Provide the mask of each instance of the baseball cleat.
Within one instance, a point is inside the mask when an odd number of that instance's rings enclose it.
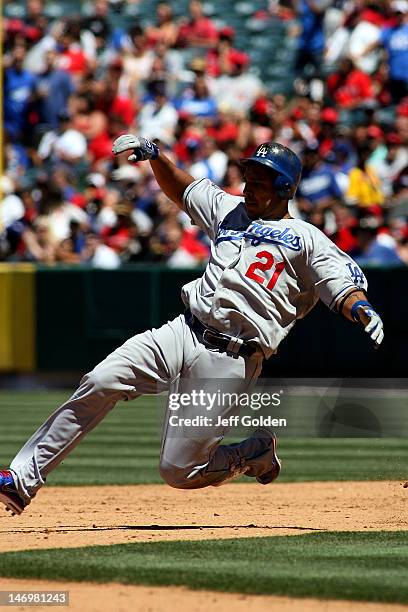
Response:
[[[256,476],[256,479],[259,483],[264,485],[269,484],[278,478],[281,468],[281,462],[278,457],[276,452],[277,444],[277,438],[274,433],[265,428],[259,428],[254,432],[253,437],[261,437],[263,438],[270,437],[269,447],[262,456],[262,464],[267,459],[271,466],[267,470],[260,475]]]
[[[245,459],[241,458],[240,462],[236,465],[231,468],[229,475],[219,482],[215,483],[211,486],[218,487],[222,486],[230,481],[238,478],[242,475],[245,474],[249,467],[245,463]]]
[[[7,470],[0,470],[0,500],[5,506],[7,511],[10,511],[14,515],[20,515],[23,511],[26,504],[20,496],[17,491],[11,471]]]

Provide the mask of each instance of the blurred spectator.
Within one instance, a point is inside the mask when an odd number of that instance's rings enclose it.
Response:
[[[241,167],[239,163],[229,160],[225,175],[222,182],[224,190],[228,193],[232,195],[238,196],[242,196],[244,186],[243,175]]]
[[[352,256],[359,265],[378,265],[395,264],[400,265],[403,263],[398,255],[395,241],[389,236],[378,234],[378,222],[377,218],[365,217],[355,229],[355,234],[357,242],[357,247]]]
[[[47,205],[48,209],[48,214],[49,228],[52,238],[58,243],[66,239],[72,238],[72,223],[76,224],[80,228],[82,232],[86,230],[88,226],[88,218],[86,212],[82,209],[74,204],[63,200],[60,193],[56,192],[52,194]]]
[[[147,27],[146,30],[147,41],[150,46],[153,46],[160,42],[164,43],[168,47],[174,46],[178,37],[178,26],[174,19],[173,12],[171,5],[166,2],[159,2],[156,9],[156,24],[152,26]]]
[[[92,83],[92,93],[95,98],[95,108],[103,113],[108,117],[115,115],[120,116],[127,128],[133,124],[135,117],[135,108],[134,101],[120,90],[121,63],[110,68],[119,68],[119,70],[111,69],[107,74],[105,78]]]
[[[102,235],[102,231],[115,225],[117,218],[115,211],[120,199],[120,192],[115,189],[107,189],[104,193],[100,194],[94,192],[88,206],[89,213],[91,218],[91,228],[100,235]],[[87,179],[92,182],[91,175]]]
[[[254,74],[249,72],[249,57],[244,53],[235,56],[230,74],[224,74],[219,77],[216,82],[216,99],[219,108],[238,113],[247,113],[254,103],[264,93],[264,87],[259,77]]]
[[[350,208],[342,204],[338,203],[333,208],[335,226],[335,230],[330,236],[334,243],[342,250],[347,253],[354,252],[357,248],[357,241],[354,232],[355,228],[358,224],[358,221]]]
[[[199,117],[214,117],[217,113],[217,104],[214,98],[210,95],[206,81],[203,76],[196,76],[191,94],[187,90],[178,104],[178,112],[185,113]]]
[[[23,258],[29,261],[36,261],[42,263],[49,264],[55,262],[55,250],[56,246],[50,227],[50,219],[46,216],[38,216],[34,222],[32,228],[28,228],[23,235],[23,241],[25,245],[25,252]]]
[[[340,108],[347,109],[353,109],[372,100],[373,96],[372,82],[369,76],[363,71],[356,69],[351,59],[345,57],[341,62],[337,71],[329,76],[327,83],[328,87],[328,92],[332,98]]]
[[[117,253],[111,248],[104,244],[103,245],[102,238],[98,235],[90,232],[86,234],[85,241],[85,246],[82,253],[82,261],[91,265],[96,268],[107,269],[117,269],[121,264],[121,260]]]
[[[382,190],[381,182],[374,168],[368,165],[367,162],[371,151],[369,146],[366,144],[360,146],[357,151],[357,164],[349,172],[349,185],[345,195],[347,203],[351,205],[355,205],[361,207],[378,207],[384,205],[384,194]]]
[[[109,5],[108,0],[95,0],[93,7],[93,13],[83,19],[81,25],[81,29],[88,30],[92,33],[95,39],[97,53],[101,53],[110,37],[111,33],[111,28],[108,17]]]
[[[24,181],[24,177],[30,165],[30,160],[27,149],[20,143],[13,141],[10,135],[7,131],[4,131],[4,160],[6,176],[10,179],[19,183]]]
[[[348,44],[348,52],[350,57],[354,62],[356,68],[369,74],[373,74],[377,68],[379,63],[379,51],[374,46],[371,52],[363,54],[369,45],[377,44],[380,38],[381,28],[387,20],[383,14],[383,7],[372,2],[368,2],[359,16],[359,20],[356,26],[352,32]]]
[[[136,255],[141,249],[141,246],[137,238],[137,230],[131,216],[132,206],[128,201],[118,202],[115,208],[116,218],[115,224],[111,227],[106,227],[100,231],[106,245],[111,248],[119,255],[128,257],[129,253]]]
[[[4,71],[4,126],[7,131],[15,142],[20,142],[27,137],[27,130],[29,130],[29,121],[30,103],[32,103],[36,81],[35,76],[23,68],[26,51],[24,46],[19,45],[13,48],[11,56],[11,65]]]
[[[408,164],[408,152],[406,147],[403,147],[401,139],[397,133],[389,133],[386,138],[387,148],[385,158],[381,159],[381,158],[370,162],[371,167],[373,167],[381,181],[382,189],[385,196],[388,197],[392,196],[393,190],[392,186],[399,174]]]
[[[370,152],[367,160],[367,164],[370,165],[374,163],[379,159],[384,159],[385,155],[386,157],[387,149],[384,141],[385,135],[382,129],[377,125],[373,124],[366,127],[366,140],[360,144],[364,147],[366,144]]]
[[[151,140],[158,139],[169,145],[174,144],[174,134],[178,119],[178,114],[175,108],[168,99],[166,95],[166,83],[159,81],[151,85],[150,90],[153,96],[153,100],[144,105],[139,114],[138,119],[141,135],[146,138]]]
[[[155,261],[166,263],[169,267],[176,268],[192,268],[198,265],[208,257],[208,251],[200,245],[201,253],[197,254],[193,254],[186,246],[188,234],[179,221],[175,219],[170,218],[163,221],[158,227],[155,236],[151,238],[150,247]],[[193,245],[194,243],[194,237],[192,236]]]
[[[376,100],[379,106],[385,107],[389,107],[392,101],[391,97],[389,81],[389,71],[388,66],[386,61],[381,61],[376,72],[372,76],[372,81],[373,93]]]
[[[26,27],[34,28],[38,34],[34,38],[36,39],[41,37],[45,32],[48,24],[47,19],[44,14],[44,0],[26,0],[26,9],[24,19],[24,23]]]
[[[341,189],[336,181],[335,174],[332,168],[320,160],[317,146],[306,148],[303,153],[303,165],[302,176],[296,198],[299,211],[307,217],[314,209],[323,210],[332,207],[336,200],[340,199],[342,195]]]
[[[379,39],[368,45],[362,53],[362,55],[368,55],[379,43],[385,48],[388,58],[390,77],[390,86],[393,103],[397,103],[403,98],[408,95],[408,0],[393,0],[390,5],[394,15],[394,25],[382,28]]]
[[[67,109],[69,96],[74,92],[74,86],[69,73],[56,68],[58,54],[54,51],[48,51],[45,56],[45,68],[43,72],[39,73],[36,81],[35,90],[39,123],[42,130],[58,128],[59,122],[58,115],[61,110]]]
[[[63,239],[56,247],[56,259],[61,262],[71,264],[81,263],[82,256],[81,258],[82,252],[85,246],[85,232],[78,221],[73,218],[70,222],[70,231],[69,236]]]
[[[218,149],[217,148],[215,140],[213,138],[206,136],[196,148],[194,157],[196,158],[193,164],[190,166],[189,171],[195,179],[208,178],[217,184],[221,182],[225,174],[227,166],[228,159],[226,154]]]
[[[219,109],[218,115],[207,128],[208,135],[215,139],[219,148],[224,151],[228,145],[236,142],[239,134],[239,129],[238,120],[235,113],[225,112],[221,109]]]
[[[78,193],[75,174],[71,171],[73,170],[64,165],[56,165],[54,169],[50,173],[50,177],[53,188],[59,190],[64,201],[70,201],[76,203],[77,197],[78,196],[80,203],[83,196]]]
[[[181,22],[177,42],[179,46],[183,47],[187,46],[208,47],[214,46],[218,37],[216,28],[212,21],[204,15],[202,5],[199,0],[191,0],[189,4],[189,19]]]
[[[331,0],[297,0],[297,8],[301,31],[298,42],[298,49],[295,64],[295,70],[298,75],[302,75],[306,66],[307,66],[316,73],[320,71],[322,63],[325,44],[324,27],[324,18],[325,12],[331,4]]]
[[[131,82],[133,87],[136,87],[140,81],[147,79],[150,73],[154,59],[154,54],[152,50],[148,48],[146,35],[140,25],[136,24],[129,29],[128,35],[123,42],[123,51],[122,55],[124,72]]]
[[[2,197],[2,205],[0,209],[0,227],[6,229],[16,221],[20,220],[24,215],[24,206],[20,197],[14,193],[15,186],[12,180],[6,176],[1,177],[0,189]]]
[[[180,82],[186,79],[186,73],[184,69],[184,58],[180,50],[170,48],[163,42],[158,41],[154,47],[155,59],[161,60],[161,65],[162,65],[169,94],[172,95],[176,95]],[[153,72],[154,61],[151,68]],[[151,81],[152,72],[149,76]]]
[[[223,74],[231,75],[242,62],[243,54],[232,46],[234,38],[234,30],[229,27],[225,27],[220,30],[216,47],[212,48],[207,52],[206,61],[206,73],[213,77],[218,77]]]
[[[393,183],[393,192],[394,196],[393,199],[396,210],[403,214],[408,218],[408,166],[405,167],[399,174]]]
[[[71,117],[67,110],[63,110],[59,112],[58,117],[60,123],[58,129],[46,132],[42,138],[38,148],[38,155],[41,160],[48,160],[52,163],[64,162],[71,165],[75,165],[86,156],[87,148],[87,142],[83,135],[78,131],[72,128],[71,123]]]
[[[84,75],[89,66],[89,62],[93,55],[93,50],[89,50],[87,55],[84,43],[81,39],[81,25],[80,20],[75,18],[66,21],[58,38],[58,46],[59,50],[58,59],[58,67],[68,72],[78,81],[80,77]]]

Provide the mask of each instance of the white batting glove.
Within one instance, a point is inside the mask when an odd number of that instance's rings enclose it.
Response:
[[[370,319],[368,323],[364,328],[365,332],[369,334],[375,345],[375,348],[378,348],[382,342],[384,337],[383,323],[380,317],[373,309],[367,308],[360,306],[360,308],[363,314]]]
[[[157,145],[142,137],[140,137],[130,134],[119,136],[113,143],[112,152],[117,155],[126,151],[132,151],[132,154],[128,157],[128,161],[135,163],[146,160],[153,159],[157,159],[159,152]]]

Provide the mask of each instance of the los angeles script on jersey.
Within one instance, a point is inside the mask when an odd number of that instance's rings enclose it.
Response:
[[[301,237],[293,232],[291,228],[287,227],[283,229],[278,229],[255,222],[251,222],[246,230],[236,230],[224,228],[219,226],[216,238],[216,245],[223,241],[227,241],[240,240],[244,237],[250,240],[252,246],[257,246],[262,243],[269,243],[278,244],[294,251],[301,251],[302,245]]]

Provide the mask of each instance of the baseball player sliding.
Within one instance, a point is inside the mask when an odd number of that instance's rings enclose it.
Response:
[[[133,135],[122,135],[114,143],[113,154],[130,153],[129,162],[149,161],[162,191],[191,217],[192,222],[204,230],[211,240],[211,257],[203,275],[183,287],[181,296],[187,310],[173,321],[132,337],[83,377],[78,388],[69,400],[59,407],[31,437],[13,460],[9,470],[0,471],[0,499],[12,513],[20,514],[45,482],[47,476],[107,414],[119,400],[135,399],[141,395],[186,388],[203,379],[229,379],[235,391],[246,392],[260,375],[263,360],[271,356],[298,319],[304,317],[320,299],[330,308],[353,322],[361,323],[377,348],[383,340],[383,322],[366,298],[367,282],[359,267],[314,226],[290,216],[287,203],[294,197],[301,174],[301,162],[291,150],[277,143],[269,142],[260,145],[250,158],[242,160],[245,172],[244,198],[229,195],[207,179],[196,180],[171,162],[154,143]],[[168,409],[164,425],[159,471],[166,482],[175,488],[192,489],[221,484],[240,474],[256,478],[262,484],[269,484],[279,476],[280,463],[276,453],[276,436],[265,428],[257,430],[240,444],[220,445],[227,428],[208,428],[199,436],[169,436]],[[212,417],[229,416],[234,410],[233,406],[214,405]]]

